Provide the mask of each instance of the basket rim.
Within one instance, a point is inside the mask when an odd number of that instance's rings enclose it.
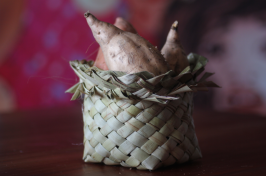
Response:
[[[203,72],[208,60],[204,57],[191,52],[187,57],[190,65],[178,74],[171,70],[161,75],[155,76],[146,71],[128,74],[124,72],[118,71],[103,70],[93,66],[93,61],[86,62],[82,61],[70,61],[70,65],[76,74],[80,79],[80,81],[66,91],[66,93],[73,93],[71,100],[75,100],[83,94],[94,94],[97,88],[107,93],[109,98],[119,97],[120,98],[139,99],[158,102],[164,104],[168,103],[171,100],[176,100],[180,97],[176,95],[186,92],[208,91],[208,87],[220,87],[212,81],[207,81],[205,80],[215,73],[205,72],[198,82],[197,77]]]

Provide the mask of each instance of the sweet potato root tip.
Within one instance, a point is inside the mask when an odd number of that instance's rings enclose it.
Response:
[[[175,21],[172,26],[172,29],[177,30],[178,28],[178,21]]]
[[[115,22],[114,25],[120,29],[124,31],[130,32],[133,33],[137,33],[136,29],[127,21],[121,17],[117,17]]]
[[[175,21],[172,25],[167,37],[166,42],[161,51],[163,55],[164,56],[169,68],[177,73],[179,73],[185,68],[189,65],[187,58],[180,41],[178,31],[177,33],[178,25],[178,21]]]
[[[89,17],[90,13],[89,11],[88,11],[84,13],[84,17],[87,18]]]

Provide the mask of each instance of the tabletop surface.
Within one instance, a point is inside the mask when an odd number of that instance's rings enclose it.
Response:
[[[75,176],[84,175],[96,176],[105,175],[111,176],[115,175],[138,176],[155,176],[168,174],[166,176],[179,175],[246,175],[266,175],[266,117],[262,117],[251,115],[240,115],[211,112],[200,110],[195,110],[194,116],[196,131],[203,156],[203,158],[199,160],[180,165],[176,165],[154,171],[144,171],[118,166],[109,166],[98,164],[84,163],[82,159],[83,145],[83,126],[81,110],[77,105],[71,108],[57,108],[44,110],[40,110],[17,112],[0,115],[0,176],[31,175],[71,175]]]

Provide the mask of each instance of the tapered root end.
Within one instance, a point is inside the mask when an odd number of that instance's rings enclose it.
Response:
[[[92,27],[93,26],[95,22],[99,22],[99,20],[93,15],[88,11],[85,13],[84,12],[84,17],[85,17],[89,26]]]
[[[89,11],[88,11],[84,13],[84,17],[87,18],[89,17],[90,13]]]
[[[120,23],[124,23],[125,19],[124,19],[121,17],[117,17],[114,24]]]
[[[178,28],[178,21],[175,21],[172,25],[172,29],[175,30],[179,29]]]
[[[172,43],[178,44],[179,39],[178,30],[178,21],[175,21],[172,25],[168,34],[166,44],[169,43],[167,42],[174,44]]]
[[[120,29],[124,31],[130,32],[133,33],[137,33],[136,29],[126,20],[121,17],[117,17],[115,22],[114,25]]]

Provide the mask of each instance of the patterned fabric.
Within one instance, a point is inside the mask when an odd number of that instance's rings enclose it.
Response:
[[[84,10],[78,6],[78,0],[47,0],[43,1],[27,0],[26,7],[23,17],[22,30],[20,34],[19,40],[11,55],[0,65],[0,86],[4,84],[10,95],[9,99],[13,98],[15,103],[14,107],[18,109],[33,108],[70,105],[69,96],[63,92],[77,80],[70,68],[67,61],[74,60],[79,60],[83,59],[92,60],[95,58],[98,45],[95,41],[83,16]],[[98,10],[99,19],[109,22],[114,22],[116,16],[124,16],[126,5],[124,2],[117,0],[108,9],[108,13],[104,13]],[[94,6],[99,1],[88,1],[88,6]],[[109,7],[105,7],[105,11]]]

